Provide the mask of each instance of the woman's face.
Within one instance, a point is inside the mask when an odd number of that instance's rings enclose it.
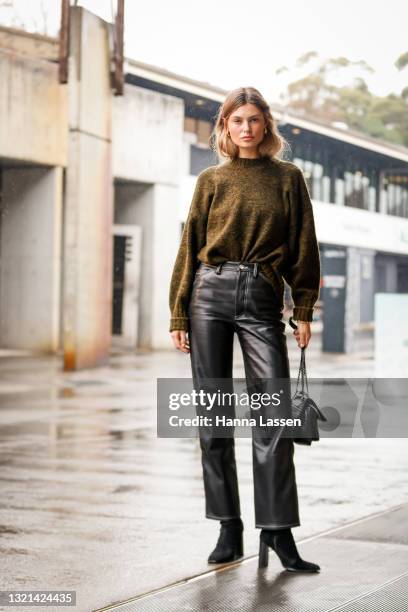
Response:
[[[241,106],[231,113],[227,121],[226,127],[234,144],[239,147],[240,153],[251,154],[256,153],[258,146],[264,138],[265,122],[263,114],[254,104],[246,104]]]

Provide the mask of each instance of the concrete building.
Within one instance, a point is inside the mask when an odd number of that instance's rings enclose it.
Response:
[[[112,329],[118,329],[112,340],[128,346],[157,347],[169,346],[167,296],[171,264],[177,250],[179,227],[177,209],[182,168],[184,109],[182,100],[129,85],[123,98],[113,98],[110,87],[110,25],[80,7],[71,10],[69,84],[58,83],[58,44],[56,40],[6,28],[0,28],[0,73],[3,85],[0,97],[0,153],[2,208],[0,260],[0,347],[50,351],[63,349],[65,368],[72,369],[100,363],[106,358],[112,339]],[[112,273],[115,252],[118,275],[114,284]],[[126,259],[121,246],[126,241]],[[115,308],[114,295],[121,308]]]
[[[111,26],[79,6],[71,9],[69,84],[58,83],[58,40],[0,27],[0,165],[1,215],[0,238],[0,348],[20,348],[51,352],[62,350],[66,370],[103,363],[112,343],[127,347],[170,348],[168,288],[184,220],[188,211],[196,176],[204,167],[216,163],[208,144],[214,117],[226,91],[134,60],[125,61],[125,96],[113,97],[110,84]],[[283,109],[274,109],[282,131],[292,146],[291,158],[304,169],[312,195],[323,266],[322,298],[316,315],[322,319],[337,316],[339,336],[328,335],[325,350],[351,352],[355,327],[373,322],[375,293],[408,291],[408,150],[327,125],[286,114]]]

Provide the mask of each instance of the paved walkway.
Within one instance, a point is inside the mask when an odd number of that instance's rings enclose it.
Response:
[[[1,589],[72,589],[77,591],[77,611],[85,612],[128,599],[208,571],[207,556],[217,537],[218,524],[203,518],[204,505],[198,444],[194,439],[158,439],[155,434],[156,377],[189,377],[189,358],[173,351],[134,354],[112,353],[108,366],[69,374],[61,373],[61,359],[5,353],[0,357],[1,394],[0,427],[1,496],[0,503],[0,563]],[[323,531],[408,501],[408,457],[406,440],[323,439],[312,448],[296,447],[296,463],[302,525],[293,531],[298,541]],[[369,341],[355,356],[320,355],[317,341],[308,350],[309,376],[372,376],[373,366]],[[250,440],[237,439],[237,456],[245,534],[245,553],[247,557],[256,554],[258,532],[254,529]],[[294,376],[297,371],[299,352],[293,338],[288,338]],[[242,361],[237,350],[235,365],[235,376],[243,376]]]
[[[284,612],[375,612],[379,610],[393,612],[406,612],[408,597],[408,539],[405,527],[408,519],[408,503],[388,511],[374,515],[308,539],[299,545],[303,558],[318,558],[322,570],[316,574],[296,574],[284,571],[276,556],[270,553],[269,567],[259,570],[256,556],[202,575],[182,583],[104,610],[123,612],[229,612],[236,610],[247,612],[266,612],[278,610]]]

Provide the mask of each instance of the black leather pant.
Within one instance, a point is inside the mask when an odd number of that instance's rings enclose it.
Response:
[[[290,390],[290,372],[286,342],[285,325],[282,319],[282,307],[270,282],[259,271],[256,263],[225,262],[222,266],[210,266],[201,263],[196,273],[189,305],[189,323],[190,354],[194,386],[202,388],[208,378],[232,379],[234,333],[237,333],[244,360],[246,383],[249,387],[254,379],[286,378]],[[282,528],[300,525],[295,470],[293,459],[294,449],[293,440],[281,437],[276,443],[274,436],[255,436],[252,429],[253,469],[255,513],[255,527],[260,528]],[[234,437],[215,437],[211,433],[211,428],[199,427],[206,506],[206,517],[219,520],[241,516],[235,455]]]

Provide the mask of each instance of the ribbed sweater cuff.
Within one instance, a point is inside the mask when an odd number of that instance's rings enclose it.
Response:
[[[313,312],[314,308],[304,307],[294,307],[293,312],[293,319],[297,321],[313,322]]]
[[[174,317],[176,318],[171,318],[169,331],[171,332],[175,330],[181,330],[188,331],[188,325],[189,319],[186,317]]]

